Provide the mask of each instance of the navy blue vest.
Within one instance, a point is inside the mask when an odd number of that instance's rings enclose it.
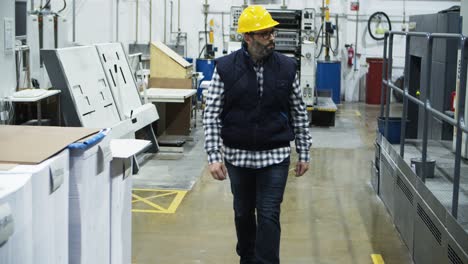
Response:
[[[266,150],[288,146],[294,138],[294,134],[291,122],[290,104],[289,99],[293,89],[292,85],[294,81],[297,69],[295,60],[276,52],[274,52],[264,60],[263,83],[263,95],[259,96],[259,86],[254,68],[253,62],[243,48],[237,51],[216,60],[217,71],[224,84],[224,105],[221,115],[222,126],[221,136],[225,145],[232,148],[250,150]]]

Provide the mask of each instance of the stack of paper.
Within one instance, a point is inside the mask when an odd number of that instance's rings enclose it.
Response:
[[[131,252],[132,246],[131,242],[132,226],[132,217],[131,213],[132,205],[132,176],[133,156],[140,152],[151,143],[145,140],[123,139],[112,139],[111,144],[112,159],[110,173],[111,181],[111,264],[127,264],[131,263]]]
[[[102,141],[91,147],[85,150],[77,149],[70,150],[70,181],[69,204],[69,264],[110,263],[110,185],[109,168],[111,157],[108,137],[105,137]]]
[[[5,264],[28,264],[37,263],[33,261],[32,245],[33,241],[32,236],[32,203],[31,174],[0,174],[0,263]]]
[[[132,224],[131,217],[132,201],[132,179],[131,175],[132,171],[132,158],[128,159],[114,159],[111,164],[111,181],[111,220],[110,224],[111,228],[111,264],[124,264],[131,263],[131,236]]]
[[[35,206],[32,206],[33,256],[35,264],[57,264],[68,263],[68,204],[69,182],[69,151],[65,150],[55,156],[37,165],[19,165],[8,171],[4,171],[0,173],[27,173],[32,175],[32,200]]]

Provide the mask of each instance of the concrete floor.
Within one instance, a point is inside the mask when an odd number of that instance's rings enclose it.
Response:
[[[377,197],[370,184],[370,161],[373,157],[376,125],[377,107],[360,104],[344,104],[339,107],[335,127],[327,128],[311,127],[314,143],[311,152],[311,169],[303,177],[297,178],[291,175],[288,181],[282,209],[282,235],[281,254],[282,264],[361,264],[372,263],[371,254],[381,254],[386,264],[403,264],[412,263],[407,249],[401,240],[381,200]],[[132,245],[133,263],[142,264],[164,263],[179,264],[202,263],[211,264],[238,263],[238,258],[235,252],[235,235],[232,206],[232,198],[228,181],[219,182],[212,179],[206,168],[207,162],[192,163],[195,170],[202,168],[202,174],[185,197],[175,214],[155,214],[133,213],[133,238]],[[292,161],[297,160],[297,155],[293,154]],[[184,164],[184,159],[180,159],[178,164]],[[199,150],[198,155],[205,155]],[[195,144],[203,144],[202,140]]]

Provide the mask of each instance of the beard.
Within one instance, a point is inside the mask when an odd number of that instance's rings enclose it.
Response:
[[[252,50],[255,54],[255,56],[262,59],[272,54],[275,48],[275,43],[273,40],[269,42],[265,45],[255,40],[252,43]]]

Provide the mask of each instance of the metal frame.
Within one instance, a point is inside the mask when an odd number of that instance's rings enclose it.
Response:
[[[394,193],[394,215],[393,219],[396,227],[399,231],[403,240],[407,246],[412,256],[414,253],[414,226],[416,214],[415,207],[416,198],[415,197],[417,192],[411,180],[411,174],[407,172],[411,170],[407,164],[401,164],[402,162],[398,162],[396,173]]]
[[[380,158],[380,177],[379,181],[380,185],[379,190],[379,194],[382,198],[382,200],[386,206],[393,219],[395,212],[395,188],[396,182],[395,178],[396,170],[396,166],[391,158],[389,153],[382,148]]]
[[[391,89],[403,95],[403,110],[401,120],[400,157],[404,157],[406,126],[408,107],[408,100],[413,102],[422,107],[424,112],[423,127],[422,150],[422,161],[423,171],[426,172],[427,166],[428,124],[429,117],[435,117],[454,126],[458,132],[456,136],[455,163],[453,186],[452,208],[451,215],[457,219],[458,211],[460,180],[461,153],[462,143],[462,132],[468,133],[468,128],[465,124],[464,110],[465,110],[467,66],[468,61],[467,56],[467,52],[468,42],[466,37],[460,34],[452,34],[390,31],[385,34],[383,55],[384,59],[383,69],[384,75],[383,75],[381,99],[380,116],[385,116],[384,136],[388,136],[388,124],[390,109],[390,99]],[[434,39],[455,39],[459,40],[461,51],[460,89],[459,90],[457,107],[458,111],[458,115],[455,119],[431,107],[430,95],[431,91],[431,71]],[[415,38],[425,38],[427,47],[427,58],[425,67],[426,75],[427,90],[424,96],[421,100],[408,94],[409,84],[409,61],[410,41]],[[404,83],[404,89],[398,88],[392,81],[393,43],[395,35],[406,36],[406,41]],[[422,173],[421,178],[422,182],[425,182],[427,173]],[[384,93],[386,93],[386,102],[384,102]],[[385,109],[384,105],[388,105]]]
[[[413,259],[416,264],[440,264],[445,263],[444,256],[446,241],[448,235],[443,223],[442,222],[431,209],[430,205],[426,203],[424,198],[418,194],[416,194],[414,207],[415,211],[414,221],[413,254]]]

